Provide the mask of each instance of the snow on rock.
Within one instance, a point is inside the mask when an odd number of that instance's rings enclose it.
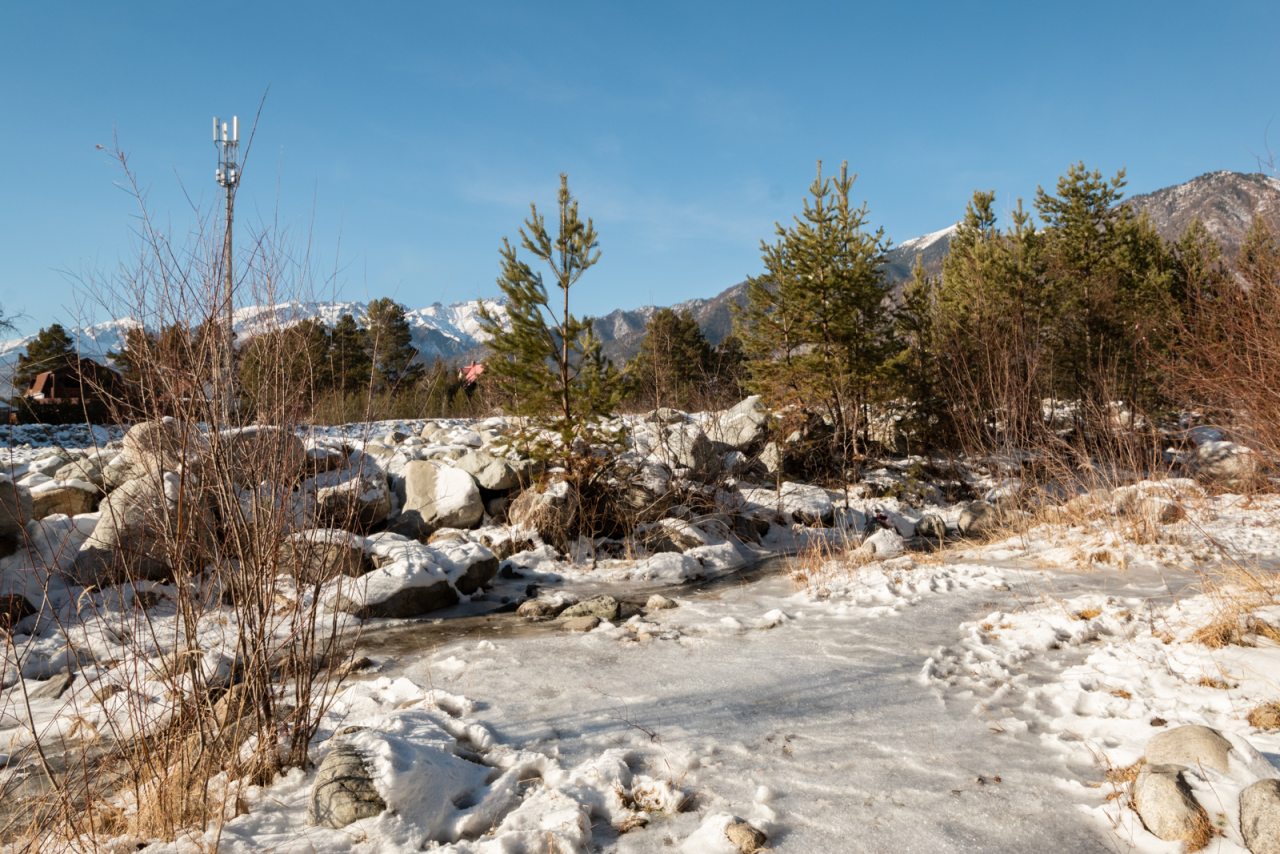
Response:
[[[487,548],[475,542],[450,540],[428,545],[393,533],[384,532],[369,536],[374,562],[379,567],[355,579],[339,578],[330,584],[330,601],[335,608],[362,618],[384,617],[403,618],[416,616],[456,604],[462,596],[471,595],[491,581],[498,568],[498,559]]]
[[[385,472],[372,456],[358,451],[352,453],[341,468],[319,474],[303,483],[304,492],[314,492],[317,519],[325,526],[366,530],[384,521],[392,511],[392,496]]]
[[[1228,441],[1204,441],[1196,447],[1190,465],[1197,478],[1231,489],[1245,489],[1255,484],[1259,477],[1261,466],[1259,456],[1246,446]]]
[[[821,487],[788,481],[781,484],[780,489],[776,490],[760,487],[743,486],[738,489],[738,499],[741,512],[745,515],[758,518],[767,518],[788,523],[792,521],[809,526],[821,526],[834,524],[835,506],[830,493]]]
[[[432,527],[473,528],[483,519],[484,509],[477,483],[468,472],[433,460],[412,461],[405,467],[405,497],[404,512],[417,513],[425,523]]]
[[[870,547],[871,556],[878,560],[882,560],[899,556],[906,550],[902,535],[896,531],[882,528],[871,534],[863,543],[863,547]]]

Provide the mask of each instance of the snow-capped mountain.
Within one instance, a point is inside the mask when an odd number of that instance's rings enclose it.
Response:
[[[502,312],[502,302],[495,300],[476,300],[452,305],[436,304],[406,311],[413,343],[424,361],[461,358],[480,347],[485,339],[478,321],[481,304],[496,313]],[[286,327],[310,318],[332,326],[344,314],[350,314],[360,326],[366,325],[368,310],[367,302],[289,302],[266,306],[247,306],[236,310],[233,323],[238,341],[243,341],[269,329]],[[120,350],[129,331],[141,325],[135,318],[122,318],[84,327],[67,329],[81,356],[109,363],[109,353]],[[34,335],[0,342],[0,375],[7,377]]]

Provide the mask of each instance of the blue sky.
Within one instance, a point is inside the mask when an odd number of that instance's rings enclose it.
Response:
[[[97,146],[118,139],[144,184],[152,212],[177,233],[193,227],[192,203],[208,216],[218,203],[209,117],[237,112],[245,122],[270,87],[237,208],[248,230],[273,223],[300,244],[310,237],[318,298],[392,297],[412,307],[495,295],[500,239],[515,235],[531,200],[550,207],[563,170],[601,236],[602,261],[578,286],[574,304],[585,313],[712,295],[758,270],[759,240],[798,209],[817,159],[849,161],[874,222],[896,242],[954,223],[974,189],[996,189],[1003,210],[1080,160],[1109,172],[1127,167],[1131,193],[1154,189],[1215,169],[1256,171],[1268,139],[1280,150],[1280,62],[1274,5],[1265,3],[914,3],[235,3],[4,2],[0,14],[0,306],[28,333],[48,323],[104,319],[85,304],[76,281],[101,278],[134,256],[134,206],[118,187],[119,171]]]

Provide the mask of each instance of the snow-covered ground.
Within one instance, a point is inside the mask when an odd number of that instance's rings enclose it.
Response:
[[[1280,499],[1200,498],[1189,519],[1167,526],[1153,543],[1129,543],[1126,568],[1060,560],[1060,539],[1074,540],[1084,553],[1120,537],[1111,522],[1046,527],[1006,541],[937,555],[907,555],[853,569],[831,564],[799,586],[785,571],[674,597],[679,605],[578,634],[542,627],[415,648],[404,637],[370,632],[361,644],[375,665],[348,685],[325,730],[355,726],[392,811],[338,830],[309,827],[306,812],[312,776],[300,771],[249,796],[249,810],[222,829],[226,850],[517,851],[732,852],[722,828],[734,816],[765,830],[774,851],[1178,851],[1145,830],[1104,773],[1136,760],[1150,735],[1183,723],[1206,723],[1258,749],[1266,759],[1242,776],[1197,778],[1192,785],[1216,810],[1221,832],[1208,851],[1242,852],[1234,797],[1250,774],[1280,776],[1280,734],[1256,731],[1244,719],[1252,706],[1280,697],[1280,646],[1264,639],[1214,650],[1190,639],[1219,612],[1231,590],[1199,591],[1210,565],[1190,563],[1216,539],[1273,551],[1280,545]],[[327,731],[317,739],[317,760],[328,750]]]
[[[609,593],[640,602],[659,591],[676,605],[633,608],[584,632],[507,615],[450,622],[469,602],[428,622],[366,621],[355,652],[373,663],[347,680],[312,744],[315,765],[342,744],[363,754],[387,811],[337,829],[313,826],[307,814],[317,771],[295,769],[268,785],[241,794],[242,811],[220,828],[151,849],[254,851],[652,852],[733,853],[724,827],[740,819],[764,831],[773,851],[1178,851],[1147,832],[1108,773],[1138,760],[1150,736],[1182,724],[1208,724],[1231,738],[1241,759],[1226,772],[1188,776],[1219,832],[1208,851],[1243,852],[1237,817],[1238,791],[1258,776],[1280,777],[1280,732],[1258,730],[1246,720],[1253,707],[1280,699],[1280,644],[1258,626],[1280,627],[1271,578],[1280,561],[1280,496],[1208,496],[1189,482],[1169,482],[1073,503],[1060,517],[1011,537],[934,552],[903,552],[901,538],[884,529],[853,556],[775,562],[736,579],[723,573],[764,554],[726,538],[641,561],[564,562],[544,546],[513,555],[490,598],[515,597],[531,582],[546,596]],[[31,706],[44,731],[72,738],[95,721],[85,710],[97,701],[73,691]],[[815,535],[777,527],[764,544],[779,552],[811,544]],[[1202,630],[1230,618],[1241,628],[1233,643],[1210,647]],[[34,446],[10,458],[18,470],[38,464],[42,451]],[[92,625],[105,649],[119,627],[102,618]],[[407,422],[362,428],[365,436],[422,426]],[[677,582],[721,575],[699,586]],[[359,438],[335,428],[327,438]]]

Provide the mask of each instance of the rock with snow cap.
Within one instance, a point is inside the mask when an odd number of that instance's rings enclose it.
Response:
[[[433,527],[472,528],[478,525],[483,518],[484,508],[477,482],[464,470],[432,460],[413,460],[405,468],[405,497],[404,512],[417,512],[426,524]]]
[[[196,427],[180,422],[173,418],[167,417],[159,420],[139,422],[130,428],[123,437],[123,456],[134,466],[153,476],[165,471],[176,471],[185,466],[197,466],[202,463],[208,450],[208,440]]]
[[[385,472],[370,455],[354,452],[342,468],[317,475],[310,483],[315,492],[317,522],[322,526],[358,531],[367,531],[382,523],[391,512],[391,493]]]
[[[1207,441],[1196,446],[1189,466],[1196,479],[1225,489],[1244,490],[1257,484],[1260,478],[1261,466],[1259,456],[1249,447],[1228,441]]]
[[[73,481],[65,482],[51,481],[31,489],[32,505],[32,518],[41,519],[53,514],[62,514],[70,516],[93,512],[102,498],[102,490],[85,481]]]
[[[1147,763],[1154,765],[1171,765],[1197,769],[1202,768],[1224,773],[1228,772],[1229,756],[1233,748],[1231,743],[1217,730],[1202,725],[1184,725],[1158,733],[1148,741],[1144,754]]]
[[[754,447],[763,440],[767,433],[769,415],[759,395],[752,395],[729,409],[716,414],[708,429],[708,434],[712,441],[739,451],[744,451]]]
[[[365,758],[355,747],[340,742],[330,751],[319,767],[308,804],[308,817],[313,825],[334,828],[341,828],[361,819],[374,817],[386,810],[386,804],[376,787]]]

